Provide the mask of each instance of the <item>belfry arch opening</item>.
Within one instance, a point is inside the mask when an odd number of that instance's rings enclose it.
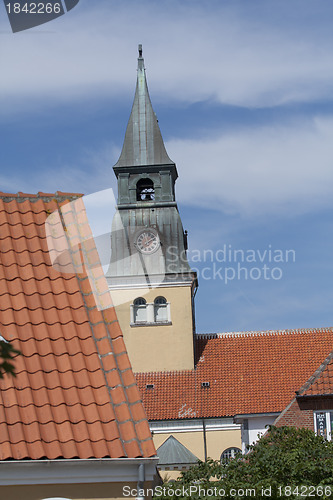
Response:
[[[138,181],[136,187],[136,197],[137,201],[151,201],[155,200],[155,193],[154,184],[152,180],[148,178],[143,178]]]

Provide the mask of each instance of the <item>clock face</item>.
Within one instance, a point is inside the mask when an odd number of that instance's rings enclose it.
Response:
[[[150,229],[146,229],[139,234],[136,239],[136,246],[141,253],[146,254],[150,254],[154,252],[158,249],[160,245],[160,241],[158,236],[157,233]]]

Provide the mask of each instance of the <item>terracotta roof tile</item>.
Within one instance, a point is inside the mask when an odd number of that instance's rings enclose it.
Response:
[[[121,404],[115,407],[115,412],[117,421],[121,423],[131,419],[131,415],[128,406],[124,403]]]
[[[195,370],[179,372],[149,373],[135,374],[143,399],[149,420],[154,420],[220,417],[241,414],[281,412],[294,396],[296,390],[303,384],[326,357],[332,348],[333,336],[333,328],[318,328],[320,329],[258,332],[246,332],[238,334],[197,335],[196,346],[197,358]],[[333,387],[333,365],[330,363],[326,371],[330,373],[330,391]],[[315,391],[325,391],[327,386],[319,386],[323,378],[318,381]],[[202,382],[209,382],[210,388],[201,387]],[[145,384],[154,384],[154,389],[147,389]]]
[[[147,440],[143,440],[141,444],[142,449],[145,456],[152,456],[155,450],[154,446],[153,441],[145,439]]]
[[[123,371],[131,367],[127,353],[121,353],[123,354],[119,354],[116,359],[119,370]]]
[[[29,195],[24,193],[3,194],[0,198],[0,334],[23,353],[15,359],[17,378],[6,376],[0,383],[0,460],[28,458],[32,459],[125,457],[148,457],[156,454],[148,426],[142,433],[140,425],[145,416],[139,393],[133,383],[134,379],[105,280],[99,268],[88,269],[89,277],[83,269],[81,247],[95,266],[98,258],[93,242],[82,202],[75,202],[79,195],[67,193]],[[54,217],[53,229],[57,231],[54,246],[63,251],[58,262],[52,266],[45,230],[46,217],[63,207],[62,217],[70,223],[69,231],[63,229],[61,217]],[[111,309],[99,310],[90,283],[101,293],[101,302]],[[70,238],[74,238],[78,247],[66,251],[63,246]],[[89,242],[82,241],[82,235],[89,237]],[[80,274],[74,274],[75,268]]]
[[[131,411],[134,419],[138,422],[146,418],[145,412],[142,405],[136,403],[131,406]]]
[[[109,354],[105,355],[102,359],[104,371],[107,373],[107,377],[109,385],[113,387],[113,377],[119,377],[118,370],[117,372],[117,367],[114,354],[111,351]],[[112,375],[109,374],[109,372],[115,370],[116,375],[112,372]]]
[[[124,444],[127,454],[129,454],[129,456],[140,457],[141,453],[141,452],[136,441],[132,441]]]
[[[143,439],[145,439],[146,434],[147,436],[147,431],[149,427],[149,425],[146,419],[144,419],[136,424],[136,431],[138,435],[139,436]]]
[[[103,359],[104,368],[106,371],[106,377],[108,385],[111,388],[116,387],[117,385],[122,383],[121,380],[118,370],[116,369],[115,360],[114,363],[114,367],[111,371],[107,371],[108,365],[105,365],[105,359],[111,359],[111,354],[110,357],[104,358]],[[112,359],[114,359],[113,357],[112,355]]]

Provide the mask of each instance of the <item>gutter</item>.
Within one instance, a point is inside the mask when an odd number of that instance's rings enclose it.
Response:
[[[137,483],[139,478],[138,474],[143,470],[146,481],[152,481],[156,475],[156,467],[158,463],[158,457],[150,458],[126,458],[114,459],[110,458],[94,459],[66,459],[44,460],[30,460],[0,461],[0,486],[13,485],[54,484],[62,484],[114,482],[130,482]]]

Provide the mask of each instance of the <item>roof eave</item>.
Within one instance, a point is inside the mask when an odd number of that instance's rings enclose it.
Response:
[[[133,482],[137,482],[138,478],[138,469],[141,464],[145,464],[145,476],[147,481],[152,481],[156,473],[156,467],[158,463],[158,457],[150,458],[126,458],[116,459],[110,458],[92,459],[67,459],[45,460],[32,460],[0,461],[0,486],[13,485],[58,484],[93,483]]]
[[[252,418],[269,417],[274,417],[278,416],[281,412],[279,411],[275,411],[277,412],[258,413],[238,414],[234,416],[234,420],[237,424],[236,420],[240,420]]]
[[[178,177],[178,172],[175,163],[161,163],[159,164],[151,164],[145,166],[145,171],[151,173],[158,173],[162,171],[170,171],[172,177],[175,182]],[[116,165],[113,168],[115,174],[117,178],[122,173],[131,174],[142,173],[142,165],[134,165],[125,167]]]
[[[333,399],[333,393],[326,393],[322,394],[296,394],[296,399],[299,400],[309,399],[328,398]]]

